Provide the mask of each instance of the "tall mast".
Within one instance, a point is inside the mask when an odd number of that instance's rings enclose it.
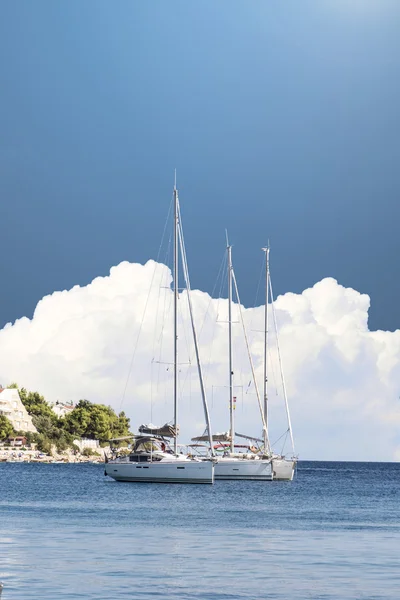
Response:
[[[265,307],[264,318],[264,385],[263,389],[264,405],[264,416],[266,429],[264,431],[264,448],[267,448],[268,440],[268,365],[268,314],[269,292],[269,255],[270,249],[269,242],[267,247],[262,249],[265,253],[266,259],[266,277],[265,275],[266,289]]]
[[[272,286],[271,277],[269,277],[269,284],[271,300],[271,305],[274,324],[276,335],[277,351],[278,355],[281,378],[283,392],[284,396],[286,413],[288,426],[288,430],[291,442],[293,456],[295,455],[295,451],[293,434],[290,414],[287,395],[286,386],[283,370],[280,349],[279,339],[278,328],[275,310],[274,305],[274,296]]]
[[[227,235],[228,273],[228,326],[229,348],[228,352],[229,356],[229,390],[230,412],[230,420],[231,452],[234,453],[234,439],[235,435],[234,422],[234,413],[233,390],[233,378],[232,355],[232,266],[231,247],[229,244]]]
[[[178,447],[178,377],[178,296],[179,292],[178,285],[178,230],[179,226],[178,217],[178,193],[176,185],[176,173],[175,171],[174,194],[174,253],[173,276],[174,308],[174,427],[175,431],[174,446],[174,451],[177,455]]]
[[[188,266],[183,232],[182,221],[179,203],[178,200],[179,237],[184,276],[187,290],[187,296],[195,350],[200,386],[207,429],[211,455],[214,456],[215,454],[213,446],[212,431],[204,381],[201,364],[198,340],[195,326],[192,302],[191,297],[191,289]]]

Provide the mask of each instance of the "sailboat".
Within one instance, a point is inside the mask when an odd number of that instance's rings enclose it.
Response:
[[[268,412],[268,358],[269,324],[268,315],[269,295],[271,298],[271,307],[276,337],[278,357],[284,398],[287,422],[287,433],[290,439],[292,453],[291,458],[281,454],[271,453],[273,473],[274,480],[292,480],[294,475],[297,459],[295,455],[294,441],[286,389],[279,344],[278,330],[275,312],[269,261],[270,248],[268,243],[268,246],[262,249],[265,253],[265,262],[266,266],[265,279],[266,283],[265,287],[266,291],[264,318],[264,379],[264,387],[263,391],[264,401],[264,418],[266,427],[264,437],[265,441],[264,445],[267,446],[269,417]]]
[[[228,433],[214,434],[213,439],[215,445],[212,449],[221,449],[224,455],[215,457],[215,480],[252,480],[271,481],[273,477],[271,459],[261,455],[253,445],[235,444],[235,436],[244,437],[250,441],[255,439],[248,436],[241,436],[235,433],[235,400],[233,388],[233,381],[232,324],[232,293],[234,284],[240,311],[240,300],[232,264],[232,248],[227,240],[228,286],[228,352],[229,374],[229,398],[230,428]],[[193,442],[202,442],[207,441],[207,434],[192,438]],[[254,377],[254,369],[250,353],[249,356]],[[244,327],[243,319],[241,318],[243,329],[247,343],[246,333]],[[262,421],[263,413],[260,401],[259,402]],[[263,427],[266,433],[265,422]]]
[[[140,482],[210,484],[214,482],[214,460],[202,460],[198,458],[193,458],[178,452],[178,437],[179,433],[178,416],[178,305],[179,292],[178,287],[179,253],[182,259],[182,264],[187,290],[188,304],[192,327],[192,331],[203,402],[203,406],[210,446],[212,449],[212,442],[211,426],[204,386],[191,300],[190,285],[180,212],[178,193],[175,178],[174,191],[174,254],[173,277],[174,311],[174,378],[173,387],[174,407],[173,424],[159,427],[152,424],[139,426],[139,435],[134,436],[133,446],[129,454],[120,456],[116,452],[105,462],[105,474],[118,481]]]

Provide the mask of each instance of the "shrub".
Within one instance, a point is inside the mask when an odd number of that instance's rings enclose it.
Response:
[[[82,452],[83,457],[84,456],[88,456],[87,457],[92,455],[93,454],[93,450],[89,448],[84,448]]]
[[[50,440],[45,436],[43,434],[39,434],[37,443],[37,447],[39,451],[45,454],[51,454],[52,445],[51,440]]]
[[[11,423],[7,417],[3,415],[0,415],[0,440],[2,440],[6,439],[11,435],[15,432]]]

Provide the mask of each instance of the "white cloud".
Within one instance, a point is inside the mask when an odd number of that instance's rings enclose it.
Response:
[[[123,263],[111,269],[109,276],[96,278],[90,285],[48,295],[38,303],[32,320],[22,318],[0,330],[0,374],[3,385],[15,381],[29,389],[40,390],[50,401],[86,398],[95,402],[103,402],[127,412],[135,429],[142,421],[162,423],[172,419],[172,294],[170,290],[171,274],[167,266],[150,261],[144,265]],[[297,449],[301,458],[342,460],[397,460],[400,455],[400,332],[368,331],[369,297],[327,278],[300,294],[287,293],[276,300],[276,309],[280,332],[280,342]],[[228,429],[227,304],[226,299],[212,299],[202,291],[194,291],[192,297],[200,338],[201,352],[214,430]],[[181,399],[179,420],[184,441],[203,430],[203,419],[185,295],[180,298],[180,325]],[[233,326],[235,355],[236,431],[260,435],[260,423],[253,384],[247,387],[251,378],[240,324]],[[285,429],[283,403],[274,337],[271,341],[270,371],[271,439],[278,438]],[[262,346],[263,307],[244,310],[260,385],[262,380]],[[236,306],[234,318],[239,319]]]

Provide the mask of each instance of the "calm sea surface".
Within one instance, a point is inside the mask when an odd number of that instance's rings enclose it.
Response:
[[[0,463],[0,579],[5,585],[1,600],[150,599],[204,600],[241,599],[400,599],[400,464],[335,463],[301,462],[294,482],[217,482],[212,486],[118,483],[104,477],[102,465],[53,465]]]

